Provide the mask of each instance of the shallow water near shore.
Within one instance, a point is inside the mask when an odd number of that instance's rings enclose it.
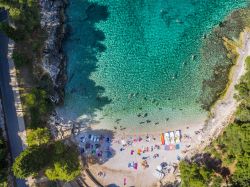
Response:
[[[199,121],[206,116],[206,112],[201,109],[200,99],[202,87],[202,81],[212,74],[213,64],[205,69],[201,69],[202,58],[200,53],[203,40],[231,11],[247,6],[247,0],[202,0],[198,1],[188,0],[180,0],[174,1],[158,0],[154,1],[148,0],[139,1],[95,0],[90,1],[72,0],[67,9],[69,35],[64,44],[64,49],[68,59],[68,82],[66,88],[65,105],[58,110],[61,115],[67,119],[80,121],[87,125],[103,123],[113,126],[121,125],[127,127],[149,128],[161,126],[167,127],[171,124],[175,124],[194,121]]]

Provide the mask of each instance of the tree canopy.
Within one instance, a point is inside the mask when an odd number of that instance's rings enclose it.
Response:
[[[208,186],[210,177],[212,173],[212,172],[205,167],[204,166],[200,166],[196,163],[189,163],[185,161],[181,161],[179,167],[181,172],[182,184],[183,187],[204,187]]]
[[[70,181],[80,174],[80,167],[78,161],[78,155],[77,151],[73,148],[68,146],[64,146],[59,142],[58,141],[55,145],[55,151],[53,164],[45,170],[45,174],[48,178],[49,179],[53,181],[54,180],[59,180]]]
[[[44,144],[34,145],[29,147],[20,154],[16,159],[13,166],[13,171],[15,176],[19,178],[26,178],[30,176],[37,176],[40,172],[45,171],[45,175],[51,180],[58,180],[69,181],[73,179],[80,174],[80,166],[78,158],[78,154],[76,148],[71,146],[66,145],[61,142],[56,142],[52,144]]]
[[[28,130],[27,133],[27,142],[29,146],[33,146],[36,145],[38,146],[43,144],[47,144],[49,142],[50,138],[50,133],[48,129],[46,128],[38,128],[34,130]]]
[[[50,154],[47,149],[46,146],[31,146],[33,147],[29,147],[22,152],[16,159],[13,165],[13,171],[15,176],[19,178],[26,178],[30,176],[37,176],[40,171],[48,164],[50,163]]]
[[[7,181],[8,169],[9,166],[7,158],[8,158],[8,154],[7,147],[6,143],[3,137],[2,130],[0,127],[0,186],[4,186],[4,185],[6,182]]]

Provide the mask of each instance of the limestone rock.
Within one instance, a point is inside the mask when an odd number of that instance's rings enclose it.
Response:
[[[66,81],[66,73],[65,69],[66,65],[66,59],[63,53],[62,46],[62,41],[64,37],[65,32],[64,23],[65,18],[64,17],[64,13],[66,2],[62,0],[40,0],[41,27],[46,31],[48,36],[44,46],[42,61],[42,67],[45,72],[49,75],[52,81],[54,89],[54,93],[51,97],[51,99],[55,104],[62,103],[64,96],[64,88]]]

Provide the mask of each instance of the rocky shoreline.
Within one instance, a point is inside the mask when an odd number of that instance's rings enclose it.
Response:
[[[63,103],[64,99],[64,90],[67,79],[66,69],[67,61],[66,57],[63,52],[63,46],[62,44],[66,34],[66,26],[65,22],[66,18],[65,14],[65,10],[68,3],[66,0],[39,0],[40,7],[41,21],[40,21],[42,29],[46,31],[47,35],[47,39],[45,42],[41,60],[42,66],[43,71],[47,73],[52,82],[53,86],[53,92],[50,96],[51,101],[56,105]],[[52,133],[55,139],[64,139],[65,137],[69,137],[74,133],[75,129],[78,129],[80,125],[74,121],[66,122],[61,118],[57,114],[55,109],[51,114],[48,121],[49,126]]]
[[[47,33],[47,38],[45,42],[41,61],[43,70],[48,74],[52,82],[53,86],[53,92],[50,97],[53,103],[58,104],[62,103],[64,99],[64,89],[66,82],[67,78],[66,73],[66,58],[63,52],[62,45],[63,40],[66,32],[65,25],[65,9],[67,4],[67,0],[40,0],[39,5],[40,3],[41,26]]]

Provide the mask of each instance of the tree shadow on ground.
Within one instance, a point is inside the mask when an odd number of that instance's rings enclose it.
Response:
[[[211,154],[207,153],[202,153],[200,154],[196,154],[193,158],[193,159],[197,164],[201,165],[205,165],[206,167],[207,168],[213,170],[217,173],[218,173],[225,178],[229,176],[230,174],[230,170],[222,165],[222,161],[219,159],[214,157],[213,158]]]
[[[114,157],[116,153],[112,146],[114,139],[114,132],[106,129],[94,130],[90,128],[86,128],[85,130],[78,133],[75,137],[75,139],[78,145],[81,155],[85,160],[85,164],[87,163],[91,165],[92,164],[98,164],[102,165],[103,164],[113,157]]]
[[[76,116],[73,117],[77,118],[84,115],[89,118],[94,119],[96,110],[102,110],[103,107],[111,102],[111,101],[108,97],[104,96],[105,88],[97,85],[90,77],[93,72],[97,71],[98,56],[106,50],[106,47],[103,43],[105,36],[103,32],[97,28],[96,24],[100,22],[108,19],[109,14],[107,6],[101,5],[87,1],[74,0],[69,3],[69,11],[72,9],[68,17],[68,33],[64,44],[64,50],[67,51],[68,65],[68,83],[66,89],[66,105],[68,106],[68,110]],[[90,120],[88,124],[94,122]]]

